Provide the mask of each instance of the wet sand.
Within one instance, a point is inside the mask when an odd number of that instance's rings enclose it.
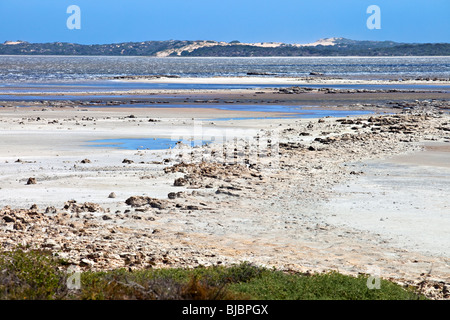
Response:
[[[368,84],[387,85],[404,84],[443,85],[449,85],[450,81],[436,81],[420,80],[406,79],[402,80],[394,79],[355,79],[320,76],[298,77],[264,76],[252,76],[230,77],[219,77],[178,77],[163,77],[144,79],[140,77],[135,78],[131,77],[126,78],[116,81],[121,81],[147,83],[170,83],[193,84],[276,84],[289,86],[290,85],[313,84],[327,84],[331,85],[342,84]]]

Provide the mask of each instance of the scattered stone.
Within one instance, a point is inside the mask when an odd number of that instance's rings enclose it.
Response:
[[[382,154],[386,151],[409,151],[410,145],[398,142],[402,140],[416,142],[415,136],[424,135],[435,140],[449,139],[447,131],[439,128],[449,128],[448,124],[438,118],[447,116],[438,113],[416,114],[416,106],[410,105],[411,110],[404,114],[379,116],[347,119],[320,124],[314,123],[317,132],[307,129],[304,123],[291,125],[294,129],[285,131],[291,135],[281,136],[279,164],[280,169],[266,175],[268,181],[284,181],[293,185],[276,190],[270,185],[264,185],[260,190],[261,166],[250,161],[242,165],[212,162],[180,164],[163,169],[168,173],[183,173],[186,185],[197,185],[219,188],[202,192],[170,192],[164,200],[141,196],[131,197],[125,202],[135,210],[124,210],[124,214],[91,214],[91,212],[104,212],[99,205],[90,203],[79,204],[73,200],[66,202],[65,209],[71,212],[58,212],[55,207],[46,207],[44,215],[35,204],[29,209],[15,210],[8,208],[0,209],[0,242],[3,248],[12,248],[18,243],[32,244],[35,248],[49,248],[72,263],[98,270],[121,268],[139,268],[167,264],[182,266],[194,266],[200,263],[225,263],[233,261],[229,254],[216,259],[201,247],[204,243],[195,246],[196,236],[187,232],[196,231],[192,225],[199,219],[205,219],[205,230],[214,232],[213,228],[229,228],[228,221],[246,210],[255,219],[261,210],[261,223],[266,220],[265,228],[274,228],[272,232],[287,230],[294,222],[287,219],[274,224],[271,214],[282,212],[291,196],[299,204],[303,197],[315,202],[317,193],[324,194],[324,184],[340,183],[351,175],[360,175],[362,171],[342,169],[339,164]],[[153,213],[167,213],[166,218],[186,223],[186,234],[158,223],[162,230],[150,228],[156,225]],[[299,143],[303,141],[299,136],[315,135],[327,129],[327,138],[322,134],[312,145]],[[275,210],[263,211],[263,207],[258,204],[253,208],[255,198],[269,205],[272,201]],[[218,211],[213,220],[201,217],[200,210]],[[448,284],[429,283],[448,297]],[[102,223],[112,219],[130,219],[123,224]],[[348,133],[350,126],[358,125],[366,129]],[[325,145],[323,156],[306,150],[317,150]],[[324,173],[335,178],[334,182],[323,178]],[[294,223],[308,223],[300,216]],[[180,214],[180,210],[192,210],[191,214]],[[398,267],[406,274],[407,265]],[[331,241],[332,230],[321,227],[317,230],[329,230]],[[171,243],[163,242],[169,235]],[[255,255],[255,262],[263,261]],[[287,255],[286,260],[282,258],[279,264],[286,263]],[[328,264],[339,263],[335,259]],[[289,180],[290,175],[298,179]],[[210,201],[214,209],[208,208]],[[225,216],[231,212],[236,216]],[[439,106],[445,107],[444,103],[439,102]],[[165,163],[177,160],[167,159]]]
[[[168,198],[171,199],[175,199],[176,197],[176,193],[175,192],[171,192],[168,194]]]
[[[175,178],[174,185],[175,186],[184,186],[188,183],[186,179],[184,178],[177,178],[176,180]]]
[[[210,184],[206,179],[224,180],[229,179],[232,177],[250,178],[258,171],[250,167],[253,167],[239,164],[231,164],[208,162],[203,161],[199,163],[193,163],[189,164],[183,163],[177,164],[173,166],[164,168],[165,173],[181,172],[186,174],[183,178],[178,178],[174,181],[174,185],[179,186],[183,186],[188,184],[193,188],[199,188]]]
[[[53,206],[49,206],[51,207],[47,207],[45,210],[45,213],[48,214],[55,214],[57,213],[57,209]]]
[[[149,197],[139,196],[133,196],[126,199],[125,203],[133,207],[140,207],[148,204],[150,199]]]
[[[4,215],[3,218],[4,221],[8,223],[10,222],[14,222],[16,221],[15,218],[12,217],[7,215]]]
[[[91,212],[105,212],[105,210],[99,205],[94,203],[86,202],[82,204],[78,204],[75,200],[70,200],[66,202],[65,203],[63,209],[74,213]]]
[[[30,177],[27,182],[26,184],[28,185],[35,184],[37,183],[35,178],[31,177]]]
[[[95,264],[95,262],[86,258],[84,258],[80,260],[80,266],[91,267],[93,267]]]
[[[214,193],[218,194],[222,194],[235,197],[240,197],[240,195],[235,193],[233,193],[229,191],[224,190],[221,188],[220,188]]]
[[[166,200],[152,198],[145,196],[133,196],[128,198],[125,202],[126,204],[131,206],[134,207],[141,207],[147,205],[148,205],[153,208],[162,209],[164,209],[168,207],[168,201]]]
[[[55,240],[51,239],[46,239],[44,244],[43,245],[44,248],[48,248],[57,249],[61,247]]]

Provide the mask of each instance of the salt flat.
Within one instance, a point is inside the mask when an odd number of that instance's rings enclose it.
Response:
[[[391,157],[386,159],[371,161],[354,165],[355,170],[362,170],[364,174],[335,188],[336,196],[332,198],[328,204],[330,216],[328,222],[335,224],[340,224],[382,235],[389,243],[410,250],[447,258],[450,257],[449,245],[450,241],[450,205],[448,200],[450,195],[450,153],[446,144],[438,143],[426,143],[425,150],[404,155]]]
[[[449,282],[448,224],[448,123],[449,115],[431,103],[418,103],[414,108],[391,114],[377,114],[343,118],[283,119],[268,119],[232,121],[203,121],[199,119],[253,113],[210,109],[118,108],[74,108],[6,107],[0,109],[0,201],[2,220],[0,238],[3,248],[23,244],[54,249],[56,253],[79,267],[101,270],[126,266],[132,268],[155,266],[190,266],[234,263],[242,261],[303,272],[334,270],[351,274],[366,273],[377,267],[381,276],[405,283],[418,283],[432,266],[430,280]],[[211,135],[211,131],[230,139],[221,144],[190,149],[184,154],[179,150],[130,150],[90,147],[88,141],[104,139]],[[37,184],[26,184],[32,176]],[[429,141],[439,142],[438,148]]]

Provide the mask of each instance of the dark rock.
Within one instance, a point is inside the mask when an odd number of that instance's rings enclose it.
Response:
[[[176,180],[175,178],[174,185],[175,186],[185,186],[187,184],[187,180],[184,178],[177,178]]]
[[[258,75],[273,76],[277,75],[276,73],[262,72],[247,72],[247,75]]]
[[[125,202],[128,205],[130,205],[134,207],[141,207],[146,205],[150,205],[152,208],[163,209],[167,208],[168,204],[167,200],[156,199],[145,196],[133,196],[128,198]]]
[[[4,217],[3,215],[3,220],[7,223],[11,222],[15,222],[16,221],[15,218],[11,217],[7,215],[5,215]]]
[[[75,213],[88,212],[104,212],[105,210],[99,205],[94,203],[86,202],[82,204],[78,204],[75,200],[68,200],[64,205],[63,209],[68,210]]]
[[[57,213],[57,209],[53,206],[49,207],[48,206],[45,210],[45,213],[48,214],[53,214]]]
[[[176,193],[175,192],[171,192],[168,194],[168,198],[171,199],[175,199],[176,197]]]
[[[163,201],[164,200],[152,199],[149,203],[152,208],[163,209],[167,208],[167,202]]]
[[[222,194],[230,196],[239,197],[240,197],[240,195],[235,193],[229,192],[231,191],[226,191],[220,188],[214,193],[218,194]]]
[[[131,197],[130,197],[124,202],[128,205],[130,205],[134,207],[138,207],[146,205],[149,203],[149,197],[139,196],[133,196]]]

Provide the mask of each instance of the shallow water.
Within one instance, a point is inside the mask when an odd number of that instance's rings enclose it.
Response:
[[[203,84],[181,83],[155,83],[97,80],[99,81],[65,82],[40,83],[36,82],[10,83],[0,83],[0,89],[1,99],[15,99],[14,94],[29,94],[19,99],[42,99],[46,100],[53,99],[62,99],[73,98],[77,96],[66,96],[62,97],[54,94],[57,93],[75,93],[90,92],[94,93],[99,92],[117,91],[140,90],[201,90],[214,90],[255,89],[274,88],[289,87],[293,85],[267,84]],[[403,84],[301,84],[297,86],[308,88],[356,89],[377,90],[387,89],[410,90],[434,90],[450,92],[450,85],[431,85]],[[34,95],[28,93],[40,93],[40,95]],[[111,98],[118,97],[111,94]]]
[[[211,142],[212,141],[194,140],[190,141],[184,140],[177,140],[166,138],[147,138],[135,139],[123,138],[121,139],[109,139],[95,140],[87,141],[90,147],[113,148],[123,149],[130,150],[163,150],[173,148],[175,148],[180,142],[184,144],[192,147],[197,146],[201,146]]]
[[[188,58],[184,57],[168,58],[144,57],[84,56],[0,56],[0,82],[36,82],[89,80],[115,76],[152,75],[178,75],[184,77],[245,76],[250,72],[275,74],[279,76],[299,77],[308,76],[310,72],[319,72],[329,76],[353,77],[375,79],[410,77],[448,77],[450,70],[450,57],[290,57],[224,58]]]
[[[209,140],[181,140],[177,139],[149,137],[150,138],[129,138],[109,139],[95,140],[87,141],[88,145],[86,146],[101,148],[115,148],[131,150],[161,150],[175,148],[179,142],[192,147],[213,143],[215,141]],[[371,111],[363,111],[341,110],[309,109],[303,111],[301,107],[274,106],[266,106],[272,108],[275,107],[279,108],[278,111],[288,112],[288,115],[283,115],[267,117],[225,117],[221,118],[201,119],[204,121],[219,121],[271,119],[296,118],[340,117],[342,117],[362,115],[375,113]],[[254,110],[258,106],[239,106],[243,108],[250,107]],[[223,106],[230,110],[235,110],[232,105],[231,107]],[[258,111],[268,111],[263,109],[262,109]],[[287,109],[291,110],[290,112],[285,110]],[[259,106],[264,108],[265,106]]]
[[[236,108],[225,106],[218,108],[223,110],[246,111],[272,112],[277,113],[285,113],[284,115],[261,117],[223,117],[218,118],[204,119],[210,121],[217,121],[261,119],[272,119],[295,118],[311,118],[334,117],[361,116],[360,115],[374,114],[374,111],[354,110],[331,110],[311,108],[306,109],[300,106],[276,106],[253,105],[249,106],[236,106]]]

